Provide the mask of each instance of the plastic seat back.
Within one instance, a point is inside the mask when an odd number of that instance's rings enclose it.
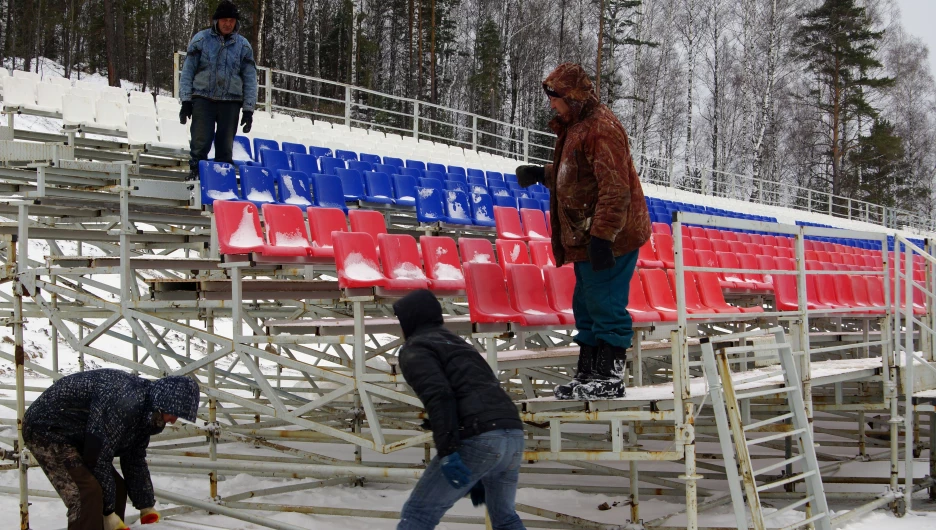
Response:
[[[288,155],[294,153],[307,154],[307,147],[303,144],[291,142],[286,142],[284,141],[281,146],[281,150]]]
[[[380,271],[376,247],[376,243],[369,234],[361,232],[336,232],[332,234],[339,287],[344,288],[365,288],[386,285],[387,279]]]
[[[493,217],[493,204],[491,196],[486,193],[472,193],[470,197],[472,221],[475,225],[493,227],[497,225]]]
[[[291,153],[290,156],[294,170],[303,172],[307,175],[312,176],[310,175],[321,173],[318,163],[318,157],[311,154]]]
[[[348,232],[347,220],[343,211],[337,208],[317,207],[308,207],[307,212],[311,244],[312,248],[311,252],[312,256],[334,257],[333,241],[332,232]]]
[[[393,190],[390,178],[386,173],[380,172],[364,171],[365,193],[365,201],[389,204],[394,203],[393,194]]]
[[[654,233],[650,236],[658,258],[663,264],[664,268],[668,268],[670,269],[675,267],[675,263],[674,244],[672,236],[666,233]]]
[[[298,171],[281,170],[277,170],[276,182],[281,203],[305,207],[311,206],[313,203],[309,187],[309,178],[305,173]]]
[[[319,157],[319,164],[322,173],[338,176],[337,169],[346,169],[345,160],[333,157]]]
[[[259,138],[255,137],[253,140],[253,151],[256,161],[260,161],[261,159],[260,151],[263,149],[279,150],[279,143],[274,140],[263,138]]]
[[[652,225],[652,233],[661,233],[665,234],[672,235],[671,225],[667,223],[653,222]]]
[[[674,295],[666,276],[666,272],[662,269],[638,269],[640,274],[647,300],[651,307],[658,311],[677,312],[677,307]]]
[[[519,213],[517,209],[494,206],[494,215],[497,231],[497,237],[500,239],[527,240],[528,239],[524,234]]]
[[[267,238],[269,245],[264,254],[278,256],[305,256],[310,255],[311,245],[306,230],[306,222],[300,207],[293,205],[271,204],[262,204],[262,210]]]
[[[271,203],[275,202],[275,190],[274,177],[271,171],[267,168],[256,166],[245,166],[242,168],[241,181],[241,189],[243,198],[256,204]]]
[[[338,168],[335,171],[341,182],[344,197],[346,201],[352,201],[363,200],[365,193],[364,178],[358,170]]]
[[[389,280],[384,286],[388,288],[398,290],[426,289],[430,283],[422,268],[420,253],[415,238],[408,234],[395,234],[381,233],[376,237],[384,273]],[[350,214],[356,212],[352,210]],[[352,226],[354,222],[352,217]]]
[[[419,169],[417,170],[426,171],[426,164],[422,161],[409,159],[405,159],[405,167],[408,168]]]
[[[445,165],[436,163],[429,162],[425,164],[425,170],[430,171],[443,173],[448,173],[447,169]]]
[[[677,320],[677,313],[668,311],[661,312],[651,307],[647,300],[646,294],[639,271],[632,276],[629,288],[629,293],[627,310],[634,322],[648,322],[673,321]]]
[[[504,240],[498,239],[495,243],[497,253],[498,261],[505,270],[509,264],[531,264],[526,242],[515,240]]]
[[[458,250],[454,239],[444,236],[425,236],[421,236],[419,241],[422,252],[422,257],[426,275],[429,279],[429,288],[436,291],[464,290],[465,286],[464,276],[459,259]]]
[[[445,203],[441,191],[436,188],[420,187],[416,189],[416,202],[417,220],[425,223],[446,222],[448,218],[445,212]]]
[[[379,242],[379,235],[388,233],[384,216],[381,212],[370,210],[355,209],[348,212],[348,217],[350,225],[350,231],[355,232],[362,232],[370,234],[375,242]]]
[[[543,277],[538,268],[531,264],[510,264],[507,269],[507,283],[509,300],[513,309],[523,315],[523,323],[527,325],[557,325],[561,323],[561,319],[549,304]]]
[[[656,252],[654,248],[652,239],[648,239],[639,249],[637,266],[643,268],[658,268],[662,269],[664,266],[663,262],[657,258]]]
[[[415,178],[407,175],[391,175],[391,183],[393,187],[393,195],[394,199],[398,205],[409,206],[415,206],[417,194],[417,182]]]
[[[468,185],[464,183],[457,181],[449,180],[445,180],[443,183],[444,188],[446,191],[451,190],[456,190],[461,191],[466,194],[470,193],[470,189]]]
[[[576,281],[574,270],[570,267],[547,267],[542,270],[545,283],[547,299],[551,308],[558,313],[572,315],[572,300]]]
[[[352,151],[336,149],[334,154],[336,159],[337,158],[345,161],[358,160],[357,153]]]
[[[463,266],[465,277],[471,322],[482,323],[521,322],[521,317],[511,306],[507,294],[504,274],[501,268],[493,263],[465,262]]]
[[[556,261],[552,249],[552,243],[548,240],[533,240],[529,242],[529,247],[531,262],[542,269],[556,267]]]
[[[549,240],[548,230],[546,226],[545,216],[542,210],[536,209],[523,208],[519,210],[523,228],[523,234],[530,240]]]
[[[465,192],[457,190],[448,190],[444,192],[447,220],[451,223],[470,225],[472,223],[472,210],[469,204],[468,197]]]
[[[716,274],[712,272],[699,272],[695,274],[700,298],[702,303],[713,311],[720,314],[725,313],[742,313],[741,309],[730,305],[726,302]]]
[[[458,242],[462,263],[497,263],[493,246],[489,240],[479,238],[459,237]]]
[[[364,153],[360,153],[359,158],[361,162],[366,162],[372,164],[383,164],[380,156],[374,154]]]
[[[248,254],[252,252],[262,252],[266,249],[266,245],[261,228],[257,206],[252,203],[244,201],[229,201],[219,200],[214,202],[214,212],[218,238],[219,250],[222,255],[235,254]]]
[[[697,285],[695,274],[691,272],[684,272],[684,290],[686,310],[688,314],[714,313],[715,311],[704,304],[701,299]],[[677,283],[676,270],[670,269],[665,271],[675,297]]]
[[[449,165],[447,168],[446,173],[459,174],[464,176],[468,176],[464,167]]]
[[[325,207],[338,208],[343,211],[347,211],[340,179],[335,175],[318,174],[310,176],[310,181],[312,188],[314,206]]]
[[[204,160],[199,162],[199,176],[201,188],[202,204],[207,206],[218,200],[237,200],[242,199],[237,184],[237,179],[233,165],[222,162],[213,162]]]
[[[712,245],[710,240],[706,238],[700,237],[692,237],[693,247],[696,250],[703,250],[712,251]]]
[[[156,120],[154,117],[129,114],[127,122],[128,143],[135,145],[144,145],[159,142],[159,136],[156,124]]]

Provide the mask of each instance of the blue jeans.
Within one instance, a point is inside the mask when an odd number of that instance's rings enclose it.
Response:
[[[526,530],[515,510],[515,498],[521,461],[524,448],[524,435],[522,430],[513,429],[509,430],[500,429],[483,433],[461,441],[458,451],[464,463],[471,471],[472,482],[462,488],[453,488],[444,477],[438,455],[432,459],[403,508],[397,530],[430,530],[435,528],[447,510],[468,493],[479,479],[484,485],[487,508],[494,530]]]
[[[614,267],[601,271],[594,271],[589,261],[574,262],[576,282],[572,302],[576,328],[578,332],[575,339],[578,343],[597,347],[597,341],[601,340],[610,345],[626,349],[631,347],[633,338],[632,319],[627,310],[630,283],[635,271],[639,250],[635,250],[630,253],[617,257]]]

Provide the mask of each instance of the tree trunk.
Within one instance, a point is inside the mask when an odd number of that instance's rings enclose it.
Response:
[[[104,7],[105,9],[104,16],[106,51],[106,57],[108,72],[108,82],[110,86],[119,86],[119,78],[116,66],[115,47],[115,40],[116,40],[114,20],[114,0],[104,0]]]
[[[409,17],[407,33],[408,69],[405,89],[407,97],[412,97],[413,93],[413,32],[415,12],[414,11],[414,0],[409,0],[408,5],[408,13]]]
[[[557,63],[562,63],[563,57],[564,35],[565,31],[564,30],[565,24],[566,4],[567,0],[560,0],[560,14],[559,37],[558,50]]]
[[[415,98],[419,99],[422,93],[423,81],[423,67],[422,63],[423,55],[423,36],[422,31],[423,17],[422,0],[418,0],[419,3],[417,13],[418,16],[417,29],[417,84]]]
[[[436,11],[436,0],[430,0],[431,6],[431,17],[430,21],[431,25],[430,30],[430,78],[431,103],[436,103],[437,99],[436,74],[435,70],[436,66]]]
[[[257,41],[255,63],[259,66],[263,64],[263,27],[265,22],[266,6],[266,0],[259,0],[260,4],[260,13],[256,31],[257,37],[256,36]]]
[[[599,0],[599,26],[597,42],[597,50],[595,82],[595,92],[599,101],[601,101],[602,55],[603,49],[604,17],[604,8],[605,0]]]

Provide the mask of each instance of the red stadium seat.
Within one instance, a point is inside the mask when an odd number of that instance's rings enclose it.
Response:
[[[334,258],[334,253],[332,233],[336,231],[343,232],[348,232],[347,221],[344,212],[337,208],[315,207],[308,207],[307,211],[312,247],[310,252],[312,256],[317,257]]]
[[[658,259],[663,263],[664,268],[673,269],[675,266],[674,244],[672,236],[666,234],[656,233],[651,235]]]
[[[761,274],[753,273],[743,273],[742,276],[750,289],[757,291],[772,291],[774,286],[770,283],[766,282]],[[738,259],[742,269],[756,269],[760,268],[757,256],[750,254],[739,254]]]
[[[653,309],[661,312],[661,316],[664,312],[675,314],[677,311],[677,306],[673,292],[667,279],[665,271],[661,269],[641,269],[639,271],[643,284],[647,300]]]
[[[694,250],[703,250],[712,251],[712,245],[710,240],[706,238],[702,238],[692,237],[693,245]]]
[[[672,235],[671,225],[667,223],[653,222],[652,225],[652,233],[659,233],[663,234]]]
[[[673,321],[677,320],[677,314],[673,311],[658,311],[651,307],[648,303],[639,272],[633,275],[630,284],[628,305],[627,310],[633,321],[640,323],[666,321]]]
[[[507,284],[511,307],[523,316],[525,325],[558,325],[562,323],[574,323],[574,317],[570,319],[566,316],[558,314],[549,306],[544,281],[539,268],[531,264],[512,264],[507,266]]]
[[[748,252],[746,246],[745,248],[745,243],[738,241],[729,241],[729,246],[730,252],[737,254],[746,253]]]
[[[415,238],[408,234],[378,234],[378,246],[384,273],[388,280],[383,287],[393,290],[411,290],[428,288],[429,283],[421,264],[421,256]]]
[[[695,252],[699,267],[714,268],[721,268],[721,267],[715,253],[710,250],[696,250]],[[722,273],[716,273],[719,279],[720,287],[723,289],[729,289],[736,288],[737,284],[733,281],[730,281],[725,278]]]
[[[379,267],[376,243],[368,233],[360,232],[336,232],[332,233],[339,285],[340,288],[357,288],[382,287],[386,285],[388,280],[381,272]]]
[[[513,208],[508,207],[494,206],[494,215],[498,239],[527,241],[528,237],[524,235],[520,217],[518,210]]]
[[[751,235],[741,232],[735,232],[735,235],[738,242],[745,243],[752,243]]]
[[[429,282],[429,289],[435,292],[461,291],[465,289],[465,282],[455,241],[451,237],[439,236],[428,236],[424,235],[419,237],[425,271]]]
[[[713,309],[705,305],[702,301],[699,294],[699,290],[696,284],[696,280],[695,273],[689,272],[684,272],[684,286],[686,310],[688,314],[708,314],[716,312]],[[669,282],[674,294],[674,300],[677,284],[676,271],[671,269],[666,271]]]
[[[253,203],[244,201],[230,201],[216,200],[213,204],[215,218],[218,235],[219,250],[222,255],[238,255],[249,254],[253,252],[263,253],[268,249],[262,233],[257,207]]]
[[[546,240],[531,240],[529,243],[529,249],[531,261],[533,264],[543,269],[556,267],[556,262],[552,250],[551,242]]]
[[[460,250],[461,260],[462,264],[473,263],[497,263],[494,251],[491,242],[485,239],[460,237],[458,241],[458,245]]]
[[[640,247],[638,256],[637,267],[644,268],[663,268],[663,262],[659,260],[653,247],[652,239],[649,239]]]
[[[724,299],[724,295],[721,289],[718,285],[717,276],[711,272],[699,272],[697,276],[701,300],[705,305],[709,307],[715,312],[721,314],[735,314],[745,312],[762,312],[763,308],[758,307],[746,308],[741,308],[729,305]]]
[[[269,256],[289,257],[306,256],[311,255],[311,245],[306,230],[306,222],[300,206],[266,203],[261,206],[269,245],[264,251],[264,255]]]
[[[524,321],[523,317],[510,306],[503,271],[496,263],[464,262],[463,269],[465,274],[467,297],[468,297],[470,318],[473,323],[504,323],[509,322],[520,323]]]
[[[575,274],[573,269],[569,267],[551,267],[543,269],[547,297],[550,307],[557,313],[558,313],[563,324],[574,324],[575,322],[572,306],[572,301],[575,285]]]
[[[735,241],[739,241],[738,237],[738,233],[730,230],[721,230],[721,239],[727,242]]]
[[[504,240],[498,239],[495,243],[498,260],[505,272],[509,264],[529,264],[531,263],[526,243],[522,241],[512,240]]]
[[[758,234],[751,234],[749,235],[750,239],[750,243],[754,244],[763,245],[765,244],[765,240],[763,239],[767,236],[765,236]]]
[[[705,228],[704,231],[708,239],[713,240],[724,240],[723,234],[721,230],[713,228]]]
[[[370,234],[379,247],[380,242],[379,235],[388,233],[384,216],[381,212],[373,210],[367,210],[353,209],[348,211],[348,217],[350,224],[350,232],[364,232]]]
[[[530,240],[549,240],[550,238],[546,226],[545,217],[543,211],[539,209],[521,208],[520,213],[523,230],[523,235]]]
[[[694,226],[686,227],[684,228],[688,230],[689,235],[694,238],[700,238],[709,239],[705,231],[702,227]],[[686,232],[682,232],[685,234]]]

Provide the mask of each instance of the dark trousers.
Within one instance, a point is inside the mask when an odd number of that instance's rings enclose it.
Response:
[[[79,452],[74,446],[58,443],[44,443],[40,441],[27,441],[26,445],[67,507],[68,530],[100,530],[103,526],[103,494],[99,482],[85,465]],[[116,486],[115,513],[123,520],[127,497],[124,479],[112,468]]]
[[[196,169],[200,160],[206,160],[214,140],[215,152],[214,160],[232,163],[233,140],[237,130],[241,102],[217,101],[196,97],[192,97],[193,111],[191,128],[190,155],[190,167]]]
[[[589,261],[575,262],[574,267],[576,279],[572,302],[577,332],[576,342],[591,346],[597,346],[597,341],[601,340],[610,345],[626,349],[631,347],[633,338],[632,319],[627,310],[630,283],[635,271],[639,250],[617,257],[615,264],[611,269],[595,272]]]

